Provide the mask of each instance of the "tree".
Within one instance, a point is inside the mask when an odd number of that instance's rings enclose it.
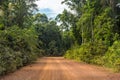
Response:
[[[18,25],[18,26],[23,28],[24,26],[25,28],[25,24],[28,24],[24,22],[27,21],[31,18],[30,16],[34,13],[31,13],[35,10],[36,10],[37,5],[33,3],[37,0],[25,0],[27,1],[23,0],[4,0],[6,1],[1,1],[1,9],[4,13],[4,16],[2,16],[3,18],[4,25],[7,26]]]
[[[56,22],[57,21],[52,20],[48,20],[47,16],[45,14],[41,14],[39,13],[35,15],[34,18],[34,25],[36,26],[36,30],[39,36],[38,37],[38,42],[39,46],[38,44],[39,49],[41,49],[45,51],[45,54],[43,55],[52,56],[62,55],[62,50],[63,52],[62,48],[63,50],[62,46],[63,42],[62,43],[62,38],[61,33],[59,27]]]

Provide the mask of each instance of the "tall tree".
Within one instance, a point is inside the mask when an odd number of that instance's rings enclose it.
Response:
[[[31,13],[35,10],[36,10],[37,5],[33,3],[37,0],[4,0],[6,1],[2,1],[0,2],[1,4],[0,3],[1,9],[0,7],[1,11],[2,11],[4,12],[4,16],[2,16],[3,18],[4,25],[7,26],[18,25],[18,26],[23,28],[24,26],[25,28],[25,24],[28,24],[24,22],[27,21],[31,18],[30,16],[34,13]]]

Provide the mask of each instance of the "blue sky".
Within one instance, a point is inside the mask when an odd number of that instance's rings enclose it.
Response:
[[[41,13],[44,13],[49,17],[55,18],[54,17],[58,14],[56,13],[51,9],[49,8],[42,8],[44,9],[39,9],[40,14]]]
[[[67,6],[63,4],[60,3],[64,0],[40,0],[35,3],[39,6],[38,7],[40,13],[44,13],[50,18],[55,18],[58,14],[62,13],[63,10],[68,8],[67,7]]]

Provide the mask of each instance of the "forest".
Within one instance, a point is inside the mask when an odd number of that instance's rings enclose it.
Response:
[[[120,71],[120,0],[65,0],[60,4],[64,4],[68,6],[69,10],[65,9],[62,13],[57,15],[55,19],[49,19],[46,14],[36,13],[38,11],[37,6],[34,2],[38,0],[0,0],[0,75],[4,75],[8,73],[12,72],[26,65],[31,63],[37,59],[37,58],[45,56],[63,56],[68,59],[72,59],[81,62],[103,66],[109,68],[111,68],[118,72]],[[60,25],[57,24],[59,23]]]

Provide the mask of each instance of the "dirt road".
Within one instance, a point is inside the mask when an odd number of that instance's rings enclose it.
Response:
[[[75,62],[70,60],[67,60],[61,57],[45,57],[41,59],[40,59],[33,64],[30,65],[22,68],[21,69],[16,71],[16,72],[10,74],[3,77],[0,77],[0,80],[120,80],[120,73],[113,73],[104,69],[105,68],[97,67],[95,66],[82,63]]]

